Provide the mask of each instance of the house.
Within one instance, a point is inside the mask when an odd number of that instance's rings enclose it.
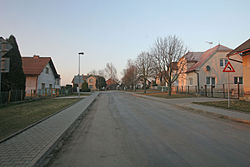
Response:
[[[86,81],[88,77],[88,75],[75,75],[72,81],[73,87],[74,88],[76,89],[78,86],[79,84],[79,88],[81,88],[84,81]],[[76,91],[75,89],[74,91]]]
[[[60,89],[60,76],[57,72],[52,60],[51,57],[42,57],[35,55],[32,57],[22,57],[22,64],[24,73],[26,77],[26,96],[39,95],[55,94],[56,92],[55,91],[59,89]]]
[[[204,52],[190,52],[185,55],[179,62],[184,61],[186,64],[181,75],[179,76],[178,80],[179,84],[178,85],[179,89],[183,90],[188,89],[192,89],[193,91],[200,92],[201,88],[203,91],[206,87],[211,88],[211,86],[217,88],[224,88],[224,84],[227,83],[227,73],[224,73],[223,70],[228,61],[226,55],[233,50],[220,44]],[[235,78],[242,81],[242,68],[240,64],[235,62],[231,62],[231,63],[235,69],[235,73],[231,74],[229,83],[234,84]],[[236,55],[236,59],[240,61],[241,57]]]
[[[250,101],[250,39],[249,39],[243,43],[229,53],[228,53],[227,57],[228,55],[229,60],[234,61],[236,60],[235,64],[236,63],[238,62],[239,66],[243,65],[242,66],[243,70],[243,83],[244,97],[243,99]],[[238,57],[239,54],[242,58],[242,65],[241,62],[237,61],[238,60],[234,57]],[[239,79],[238,82],[242,82],[242,78],[240,81]],[[236,81],[237,83],[237,80],[235,80]],[[236,70],[237,72],[237,69]]]
[[[117,81],[114,79],[111,78],[107,80],[106,83],[106,89],[109,90],[116,90],[118,85],[119,85],[118,81]]]
[[[91,91],[96,90],[97,90],[96,83],[99,76],[93,75],[75,75],[72,81],[73,85],[73,89],[74,88],[78,87],[78,83],[80,88],[81,89],[83,82],[87,82],[88,83],[88,87]],[[74,91],[76,91],[75,89]]]
[[[87,79],[88,87],[91,91],[96,90],[97,90],[96,85],[97,80],[98,76],[90,75],[89,75]]]

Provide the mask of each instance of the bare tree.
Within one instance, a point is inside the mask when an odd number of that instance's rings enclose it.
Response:
[[[137,75],[137,71],[136,67],[135,62],[130,59],[129,59],[127,63],[127,66],[125,70],[124,68],[122,82],[126,87],[136,90],[136,85]]]
[[[168,36],[164,38],[158,38],[156,41],[152,50],[152,54],[154,58],[155,70],[159,73],[160,81],[164,80],[168,85],[168,93],[170,96],[172,91],[171,88],[173,84],[178,78],[179,74],[183,71],[184,65],[184,63],[178,63],[178,67],[177,63],[182,56],[184,56],[187,50],[182,41],[178,37],[174,36]]]
[[[153,73],[153,59],[152,55],[151,55],[147,52],[141,52],[143,53],[139,54],[136,60],[137,71],[140,78],[144,79],[143,80],[144,93],[146,93],[146,83],[149,77],[151,77]]]
[[[113,64],[111,63],[107,63],[106,65],[105,72],[105,77],[108,79],[112,78],[110,79],[117,81],[118,81],[117,76],[117,71]]]

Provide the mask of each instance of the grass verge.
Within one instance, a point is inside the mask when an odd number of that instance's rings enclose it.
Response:
[[[250,113],[250,102],[238,100],[232,100],[234,101],[230,101],[230,109],[233,110],[241,111],[245,112]],[[228,102],[226,101],[214,101],[210,102],[194,102],[192,103],[204,105],[217,107],[221,108],[228,109]]]
[[[170,99],[173,98],[188,98],[197,97],[195,95],[185,94],[173,94],[170,96],[169,97],[168,93],[147,93],[143,95],[147,95],[157,97]]]
[[[55,113],[63,109],[80,100],[80,99],[76,98],[74,99],[43,99],[26,103],[18,104],[14,104],[0,108],[0,139],[2,139],[28,126],[34,123]]]

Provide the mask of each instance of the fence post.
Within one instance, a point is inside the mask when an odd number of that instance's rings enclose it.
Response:
[[[178,93],[178,86],[176,86],[176,93]]]
[[[207,98],[207,85],[204,85],[205,89],[205,95]]]
[[[23,90],[21,90],[21,101],[23,101]]]
[[[189,95],[189,85],[188,87],[188,91],[187,91]]]
[[[196,94],[198,93],[197,90],[197,86],[195,86],[195,90]]]
[[[223,96],[225,99],[225,85],[223,83]]]
[[[10,103],[11,97],[11,90],[9,90],[8,95],[8,103]]]
[[[213,85],[211,85],[211,97],[213,97]]]
[[[183,84],[182,86],[182,94],[183,92]]]
[[[238,95],[238,100],[240,97],[240,93],[239,82],[237,82]]]

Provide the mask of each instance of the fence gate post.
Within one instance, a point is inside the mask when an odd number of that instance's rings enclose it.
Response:
[[[213,85],[211,85],[211,97],[213,97]]]
[[[11,90],[9,90],[8,95],[8,103],[10,103],[11,97]]]
[[[205,89],[205,96],[207,96],[207,85],[204,85]]]
[[[188,87],[188,95],[189,93],[189,85]]]

